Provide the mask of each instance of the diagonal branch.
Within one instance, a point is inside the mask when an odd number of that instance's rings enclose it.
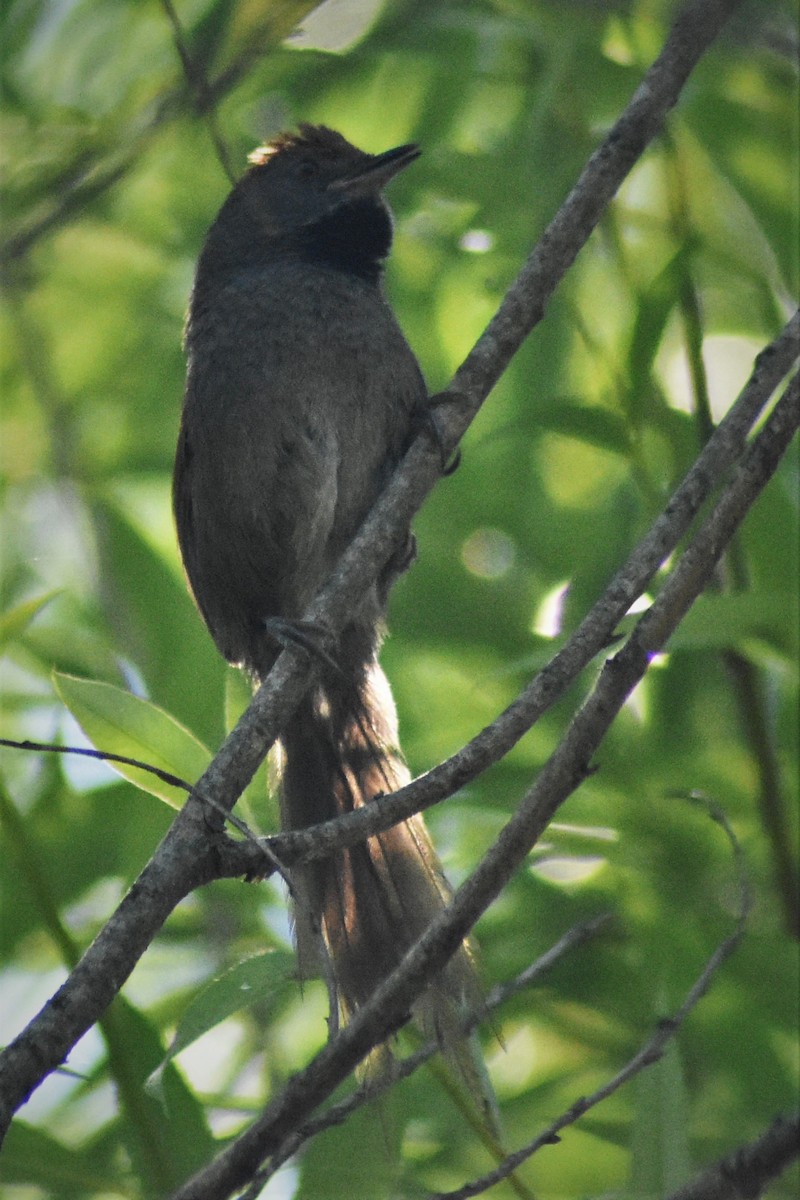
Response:
[[[344,1099],[332,1105],[294,1130],[272,1157],[268,1166],[257,1173],[247,1191],[239,1200],[254,1200],[268,1181],[305,1143],[331,1127],[344,1123],[359,1108],[376,1100],[403,1079],[407,1078],[438,1053],[441,1049],[436,1041],[430,1041],[394,1066],[392,1071],[361,1086]],[[488,1016],[495,1012],[512,996],[531,987],[561,959],[605,928],[611,919],[611,914],[604,913],[570,929],[547,951],[517,976],[505,984],[496,986],[487,997],[481,1012],[468,1015],[463,1026],[464,1033],[469,1034]]]
[[[594,154],[505,297],[497,313],[457,373],[448,394],[454,399],[437,413],[446,449],[450,450],[461,437],[495,383],[542,314],[545,305],[601,217],[604,207],[621,185],[634,162],[661,127],[689,75],[739,0],[692,0],[678,16],[662,52],[635,93],[627,108]],[[339,629],[361,597],[366,584],[378,575],[441,474],[441,454],[424,433],[419,436],[305,618]],[[312,668],[295,650],[285,651],[215,760],[229,785],[218,799],[232,805],[251,778],[307,687]],[[200,783],[204,793],[208,791],[206,776]],[[781,375],[791,366],[791,355]]]
[[[656,1030],[648,1040],[614,1076],[588,1096],[582,1097],[533,1140],[507,1157],[496,1169],[456,1190],[435,1195],[429,1200],[470,1200],[509,1176],[540,1149],[557,1141],[562,1130],[573,1124],[588,1111],[617,1091],[643,1070],[658,1061],[698,1003],[708,991],[717,972],[738,946],[744,935],[753,900],[746,873],[742,849],[723,811],[716,804],[696,798],[708,808],[709,816],[722,827],[732,848],[738,877],[739,907],[734,928],[713,951],[677,1011],[670,1017],[659,1021]]]
[[[559,807],[591,771],[590,761],[628,696],[646,672],[653,655],[660,651],[712,576],[717,563],[744,516],[771,477],[800,425],[800,378],[796,375],[762,428],[715,507],[673,569],[657,599],[638,622],[622,649],[606,662],[592,693],[571,722],[566,734],[514,814],[472,874],[456,892],[451,904],[433,923],[367,1003],[305,1069],[297,1073],[257,1120],[210,1164],[175,1192],[172,1200],[221,1200],[247,1181],[268,1155],[344,1080],[372,1048],[407,1020],[411,1005],[515,873]]]
[[[102,154],[88,156],[84,147],[77,151],[61,173],[60,184],[48,206],[39,205],[6,231],[5,240],[0,243],[0,278],[14,280],[13,268],[44,238],[56,231],[124,178],[141,160],[142,152],[163,127],[192,107],[201,118],[206,116],[219,162],[230,180],[231,172],[228,153],[216,129],[213,114],[216,107],[242,80],[255,62],[281,43],[313,5],[298,3],[275,6],[261,17],[252,31],[246,48],[211,83],[206,79],[196,61],[191,60],[185,45],[185,34],[177,18],[173,21],[174,7],[169,0],[162,0],[172,27],[183,69],[182,78],[166,86],[147,104],[127,129],[128,139],[110,154],[105,146]]]
[[[587,664],[611,642],[618,623],[651,582],[655,572],[676,548],[697,513],[747,445],[747,435],[796,359],[800,348],[800,314],[798,310],[772,344],[759,354],[752,374],[735,405],[728,411],[658,518],[561,650],[531,681],[509,707],[458,752],[389,797],[323,824],[281,833],[268,840],[277,858],[287,866],[321,857],[355,843],[433,805],[469,783],[508,752],[551,705],[560,698]],[[229,845],[223,869],[227,875],[257,874],[264,864],[256,845]]]
[[[726,1158],[703,1171],[671,1195],[666,1200],[728,1200],[732,1197],[756,1197],[762,1195],[766,1186],[780,1175],[793,1162],[800,1158],[800,1112],[788,1117],[778,1117],[755,1141],[740,1147]]]

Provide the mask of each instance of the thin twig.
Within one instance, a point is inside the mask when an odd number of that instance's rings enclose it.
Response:
[[[800,1158],[800,1112],[788,1117],[779,1117],[755,1140],[738,1148],[719,1162],[701,1172],[677,1191],[671,1194],[668,1200],[729,1200],[733,1198],[760,1197],[769,1183],[778,1177],[793,1162]]]
[[[535,1138],[505,1159],[498,1167],[457,1190],[433,1194],[429,1200],[467,1200],[484,1192],[508,1176],[544,1146],[557,1143],[562,1130],[575,1122],[588,1111],[607,1098],[647,1067],[652,1065],[662,1057],[666,1047],[708,990],[716,973],[737,947],[744,935],[752,903],[752,896],[741,846],[720,806],[697,795],[691,798],[703,806],[711,817],[724,831],[732,849],[739,893],[739,905],[734,929],[714,950],[681,1005],[671,1017],[661,1020],[652,1036],[615,1076],[587,1097],[582,1097]]]
[[[201,65],[192,55],[188,47],[184,31],[177,13],[171,0],[161,0],[161,4],[170,23],[177,52],[181,62],[188,85],[195,97],[196,110],[205,120],[214,149],[224,172],[232,186],[236,184],[237,178],[232,166],[230,152],[219,128],[216,106],[212,99],[211,90],[205,73]]]
[[[89,747],[80,747],[26,740],[19,741],[0,737],[0,746],[28,751],[88,757],[97,760],[134,767],[152,775],[165,783],[188,793],[192,792],[193,788],[191,784],[170,772],[149,763],[130,757]]]
[[[261,838],[252,831],[245,821],[233,813],[228,811],[213,797],[202,795],[192,784],[168,771],[153,764],[131,757],[90,747],[79,747],[25,740],[19,741],[0,737],[0,746],[28,751],[88,757],[96,760],[130,766],[150,774],[171,786],[197,796],[200,800],[222,816],[225,822],[237,830],[253,847],[257,857],[266,860],[268,874],[277,871],[287,886],[292,897],[296,900],[297,896],[286,866],[280,859],[269,839]],[[255,875],[256,871],[251,869],[240,873]]]
[[[250,1127],[222,1151],[216,1159],[175,1192],[172,1200],[217,1200],[248,1181],[256,1169],[333,1090],[375,1046],[407,1020],[413,1002],[515,873],[561,804],[590,772],[590,760],[631,692],[705,586],[723,552],[751,504],[770,479],[800,422],[797,379],[793,381],[770,415],[717,504],[670,575],[657,599],[636,625],[625,646],[605,664],[593,692],[573,719],[562,741],[539,773],[537,780],[470,877],[459,887],[447,909],[435,919],[393,972],[339,1034],[328,1042],[307,1067],[298,1071]]]
[[[305,1143],[331,1127],[342,1124],[359,1108],[378,1099],[402,1080],[406,1079],[442,1050],[439,1043],[432,1039],[404,1059],[395,1062],[390,1071],[353,1091],[347,1098],[331,1106],[318,1116],[312,1117],[290,1135],[272,1157],[269,1166],[258,1172],[239,1200],[255,1200],[260,1190]],[[460,1029],[466,1037],[488,1017],[495,1013],[508,999],[533,986],[563,958],[603,930],[612,918],[611,913],[603,913],[568,930],[553,946],[513,979],[492,989],[479,1011],[467,1015]]]
[[[793,315],[776,339],[759,354],[749,381],[651,527],[564,646],[522,691],[509,707],[451,757],[396,792],[354,812],[303,830],[287,831],[272,837],[272,844],[282,861],[289,864],[317,859],[358,842],[428,808],[469,783],[510,750],[550,706],[561,697],[588,663],[610,644],[616,626],[651,582],[654,573],[676,548],[698,512],[746,445],[747,435],[797,357],[800,344],[800,310]],[[240,852],[235,850],[224,869],[234,875],[245,873],[248,865],[240,861]]]

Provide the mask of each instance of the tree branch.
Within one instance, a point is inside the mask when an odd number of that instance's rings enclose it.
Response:
[[[349,1096],[314,1116],[293,1131],[273,1155],[268,1166],[257,1173],[241,1200],[255,1200],[269,1179],[307,1142],[327,1129],[343,1123],[364,1104],[373,1102],[403,1079],[407,1078],[441,1051],[438,1042],[430,1041],[401,1061],[395,1063],[391,1071],[352,1092]],[[485,1019],[500,1008],[508,999],[536,983],[561,959],[605,928],[612,916],[606,912],[572,928],[538,959],[512,980],[493,989],[479,1012],[468,1014],[463,1025],[463,1034],[468,1035]]]
[[[459,369],[448,392],[454,401],[438,409],[445,450],[453,449],[519,347],[542,315],[544,306],[601,217],[604,208],[623,181],[634,162],[660,128],[688,76],[740,0],[692,0],[678,16],[662,52],[635,93],[628,107],[594,154],[505,297],[498,312]],[[380,572],[440,475],[441,453],[424,433],[418,437],[324,588],[305,617],[338,630],[369,583]],[[306,688],[312,667],[293,649],[284,651],[245,715],[220,751],[235,783],[231,805],[249,781]]]
[[[709,814],[723,829],[732,848],[738,877],[739,908],[734,929],[713,951],[680,1007],[671,1017],[659,1021],[656,1031],[643,1047],[609,1080],[588,1097],[582,1097],[527,1145],[510,1155],[494,1170],[454,1191],[436,1194],[429,1200],[467,1200],[484,1192],[510,1175],[542,1147],[557,1142],[562,1131],[662,1057],[669,1042],[673,1039],[692,1011],[707,992],[716,973],[734,951],[743,937],[752,903],[752,897],[747,879],[741,847],[725,815],[717,805],[705,803]]]
[[[756,1140],[739,1148],[716,1164],[704,1170],[677,1191],[672,1193],[666,1200],[745,1200],[762,1195],[764,1188],[800,1156],[800,1112],[788,1117],[778,1117],[768,1129]]]
[[[567,642],[503,713],[455,754],[403,788],[373,804],[327,822],[301,830],[283,832],[268,839],[277,858],[287,866],[326,856],[335,850],[350,846],[434,805],[467,784],[500,759],[564,693],[588,663],[610,643],[619,622],[651,582],[654,574],[678,545],[699,510],[746,447],[748,432],[797,358],[800,343],[800,310],[792,317],[776,340],[758,356],[750,379],[655,522]],[[263,864],[255,845],[229,844],[223,872],[233,876],[258,873]]]
[[[211,1163],[175,1192],[172,1200],[221,1200],[248,1181],[264,1160],[321,1103],[373,1048],[407,1020],[411,1005],[515,873],[559,807],[591,771],[590,761],[627,697],[646,672],[653,655],[660,651],[712,576],[715,566],[746,512],[767,483],[800,424],[800,381],[796,375],[762,428],[715,507],[671,573],[657,599],[639,621],[622,649],[606,662],[594,690],[573,719],[566,734],[514,814],[471,875],[455,893],[452,903],[433,923],[376,992],[306,1068],[296,1073],[258,1119]]]
[[[146,106],[128,129],[128,140],[113,154],[88,156],[82,147],[63,170],[49,206],[38,205],[32,213],[11,226],[0,246],[0,278],[13,280],[13,268],[29,254],[40,240],[61,228],[75,214],[84,210],[129,173],[141,160],[143,150],[165,125],[192,107],[200,119],[206,118],[219,162],[230,180],[231,172],[226,148],[216,131],[214,120],[207,117],[240,82],[255,61],[280,44],[293,30],[312,5],[305,3],[281,4],[262,16],[248,41],[248,48],[212,81],[208,81],[196,59],[189,59],[182,27],[173,22],[169,0],[161,0],[171,22],[182,69],[180,81],[166,87]]]

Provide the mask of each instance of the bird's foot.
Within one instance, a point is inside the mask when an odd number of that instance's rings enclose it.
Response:
[[[452,475],[461,463],[461,453],[459,449],[455,450],[453,457],[448,460],[447,449],[440,419],[436,411],[437,407],[458,402],[458,394],[445,391],[431,396],[424,405],[420,405],[415,411],[412,420],[414,432],[421,431],[427,432],[435,443],[440,455],[442,474],[446,476]]]
[[[268,635],[283,648],[291,647],[303,649],[310,657],[318,659],[338,674],[342,674],[342,668],[333,657],[330,650],[335,644],[334,633],[322,622],[273,616],[264,619],[264,628]]]

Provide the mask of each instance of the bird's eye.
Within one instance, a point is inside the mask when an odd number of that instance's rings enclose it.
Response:
[[[309,180],[317,175],[317,167],[315,163],[309,159],[303,159],[299,162],[297,170],[300,178]]]

